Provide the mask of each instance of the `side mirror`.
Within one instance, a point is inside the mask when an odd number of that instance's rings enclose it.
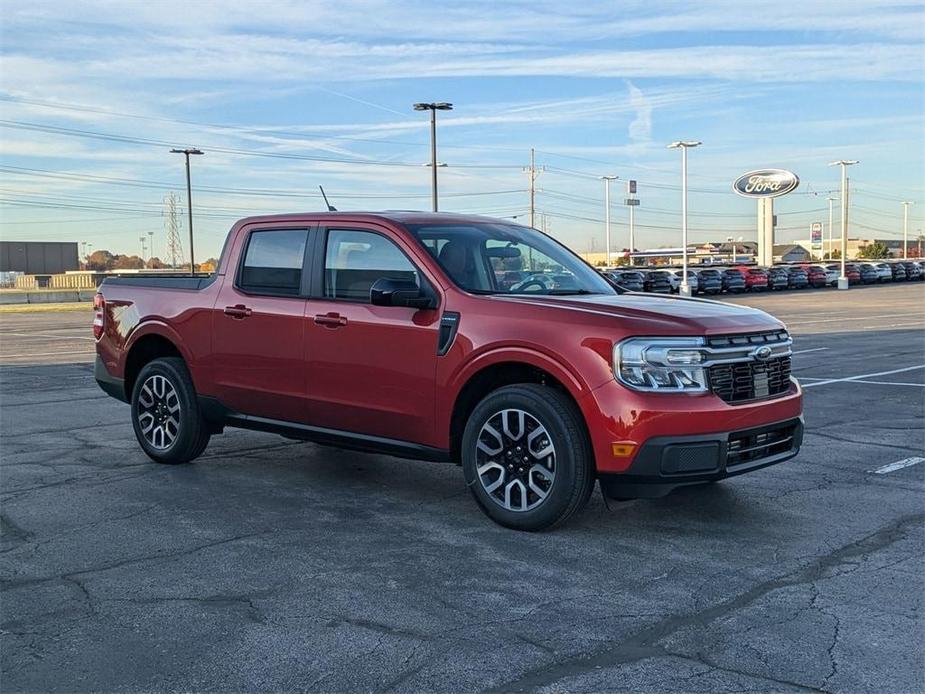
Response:
[[[370,301],[372,305],[381,306],[399,306],[423,309],[436,307],[434,299],[423,291],[411,280],[387,278],[380,278],[374,282],[370,290]]]

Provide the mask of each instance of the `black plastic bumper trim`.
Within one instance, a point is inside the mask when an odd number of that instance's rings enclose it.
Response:
[[[112,397],[124,402],[128,403],[129,399],[125,393],[124,380],[111,375],[105,365],[101,357],[97,354],[94,366],[94,376],[100,388],[106,393]]]
[[[604,494],[612,498],[659,497],[678,487],[713,481],[753,471],[785,461],[797,455],[802,443],[804,424],[801,416],[763,426],[729,432],[701,435],[657,437],[649,440],[641,448],[629,469],[623,473],[600,473],[598,477]],[[789,444],[788,449],[764,457],[728,465],[730,439],[749,437],[780,430],[788,430],[788,438],[773,442],[770,447]],[[666,474],[665,469],[669,454],[679,448],[715,451],[714,464],[708,469],[700,468],[691,472],[676,471]],[[738,454],[747,453],[748,449],[739,449]]]

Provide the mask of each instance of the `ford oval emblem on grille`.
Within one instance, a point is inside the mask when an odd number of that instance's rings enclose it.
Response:
[[[765,361],[769,359],[772,355],[772,351],[771,347],[767,346],[761,346],[754,351],[753,354],[756,359],[761,361]]]

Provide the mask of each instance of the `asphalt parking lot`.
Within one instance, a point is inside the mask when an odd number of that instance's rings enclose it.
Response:
[[[925,464],[908,464],[925,452],[925,283],[733,297],[728,300],[760,307],[787,321],[795,340],[794,371],[805,387],[806,440],[799,458],[716,485],[679,491],[665,498],[607,505],[596,494],[586,512],[561,529],[541,534],[514,533],[491,523],[472,502],[457,467],[346,452],[252,432],[227,430],[195,464],[173,467],[150,464],[134,440],[126,406],[106,397],[93,382],[90,313],[0,314],[0,450],[2,454],[2,679],[4,691],[410,691],[663,692],[752,691],[925,692],[922,601],[925,590]]]

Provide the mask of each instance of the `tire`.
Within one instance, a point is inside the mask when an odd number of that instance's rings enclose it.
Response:
[[[166,464],[177,464],[189,462],[202,454],[209,442],[211,434],[208,426],[200,412],[196,392],[184,360],[174,357],[155,359],[144,366],[136,379],[131,400],[132,425],[140,446],[153,461]]]
[[[492,520],[505,527],[525,531],[543,530],[564,522],[587,503],[595,482],[593,456],[580,412],[568,397],[553,388],[534,384],[519,384],[503,387],[487,395],[476,407],[468,419],[462,439],[462,464],[466,483],[479,506]],[[544,456],[535,455],[551,448],[552,452]],[[535,490],[545,491],[543,497]]]

